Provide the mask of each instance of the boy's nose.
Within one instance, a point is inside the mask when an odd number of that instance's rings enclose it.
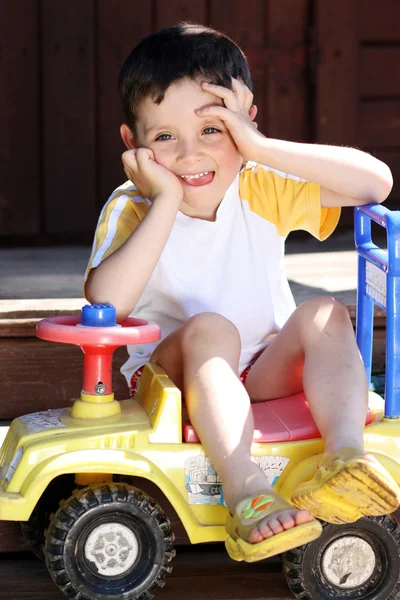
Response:
[[[200,148],[198,143],[194,141],[182,141],[179,147],[179,154],[178,159],[186,163],[193,163],[197,162],[200,156]]]

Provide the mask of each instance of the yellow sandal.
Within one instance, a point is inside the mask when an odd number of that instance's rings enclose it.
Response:
[[[264,559],[289,550],[312,541],[319,537],[322,532],[322,526],[316,519],[304,524],[299,525],[272,536],[260,542],[252,544],[246,541],[252,531],[259,522],[272,513],[277,515],[287,509],[293,509],[293,507],[271,488],[264,494],[255,494],[246,498],[238,503],[234,515],[228,515],[226,529],[229,536],[225,543],[228,554],[233,560],[251,562]]]
[[[323,454],[319,463],[317,473],[310,481],[299,484],[293,494],[291,500],[297,508],[308,510],[316,517],[330,523],[339,524],[353,522],[364,516],[375,516],[389,514],[395,511],[400,503],[400,489],[385,468],[373,457],[369,459],[366,453],[356,448],[343,448],[335,453],[327,453]]]

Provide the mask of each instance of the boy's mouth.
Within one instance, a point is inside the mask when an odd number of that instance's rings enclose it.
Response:
[[[211,183],[214,177],[215,173],[214,171],[205,171],[196,174],[184,175],[180,176],[181,180],[186,184],[190,186],[203,186]]]

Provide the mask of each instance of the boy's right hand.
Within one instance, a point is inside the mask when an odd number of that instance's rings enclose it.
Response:
[[[149,199],[153,202],[158,196],[167,196],[175,199],[180,203],[183,199],[183,187],[178,177],[165,167],[156,162],[152,150],[144,148],[126,150],[122,155],[122,160],[125,172],[129,180],[133,182],[143,197]]]

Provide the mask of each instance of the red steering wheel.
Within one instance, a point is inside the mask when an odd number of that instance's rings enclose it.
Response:
[[[129,344],[145,344],[160,340],[160,328],[156,323],[134,318],[128,318],[119,324],[109,325],[110,319],[105,319],[97,325],[85,324],[84,309],[95,309],[88,312],[101,314],[108,305],[97,305],[83,308],[82,318],[75,316],[61,316],[45,318],[37,324],[36,332],[39,338],[49,341],[72,344],[80,346],[84,354],[83,390],[86,394],[103,395],[112,393],[112,355],[117,347]],[[86,322],[95,323],[97,319],[91,320],[86,319]],[[114,311],[114,324],[115,322],[115,309],[111,307]]]

